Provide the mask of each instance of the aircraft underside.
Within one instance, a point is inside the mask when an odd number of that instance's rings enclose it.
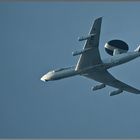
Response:
[[[43,76],[41,78],[42,81],[49,81],[61,79],[69,77],[76,75],[81,75],[96,81],[100,82],[102,84],[97,85],[92,88],[93,91],[107,87],[105,86],[107,85],[116,88],[116,90],[111,92],[110,91],[110,96],[116,95],[122,93],[123,91],[132,92],[130,93],[140,94],[140,90],[126,84],[118,80],[106,70],[110,68],[130,61],[140,56],[140,46],[139,46],[132,52],[128,52],[129,48],[128,44],[122,40],[116,39],[108,41],[105,45],[105,50],[111,57],[102,60],[100,56],[99,47],[100,33],[101,29],[102,17],[100,17],[95,20],[93,25],[88,35],[84,37],[79,38],[78,40],[81,41],[85,41],[85,45],[84,45],[83,49],[84,50],[72,52],[73,56],[80,55],[79,59],[75,67],[62,68],[58,70],[54,70],[49,72]]]

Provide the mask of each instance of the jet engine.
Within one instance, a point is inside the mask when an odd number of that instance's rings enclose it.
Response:
[[[92,88],[93,91],[101,89],[105,87],[106,85],[102,83],[102,84],[97,85],[93,87]]]
[[[119,94],[123,92],[123,90],[118,89],[118,90],[110,92],[110,96],[113,96]]]
[[[108,42],[107,42],[104,47],[105,47],[105,51],[110,55],[112,55],[112,56],[117,54],[126,53],[129,49],[128,44],[121,40],[112,40]]]

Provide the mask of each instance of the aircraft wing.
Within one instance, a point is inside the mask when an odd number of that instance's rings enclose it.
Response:
[[[100,32],[101,28],[102,17],[101,17],[97,19],[96,19],[89,33],[89,35],[94,35],[92,36],[86,40],[85,44],[83,49],[86,50],[83,54],[81,54],[77,64],[76,66],[76,70],[80,70],[81,69],[89,66],[93,66],[99,64],[101,64],[102,63],[98,47],[99,45]]]
[[[137,89],[122,82],[118,80],[114,77],[106,70],[100,70],[102,69],[98,70],[100,69],[96,70],[95,71],[90,73],[86,75],[83,75],[89,78],[93,79],[97,81],[113,87],[129,92],[137,94],[140,94],[140,90]]]

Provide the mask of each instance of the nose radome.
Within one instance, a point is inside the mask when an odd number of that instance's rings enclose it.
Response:
[[[40,80],[44,82],[48,81],[47,80],[47,75],[45,75],[41,77]]]
[[[41,77],[40,80],[44,82],[45,82],[45,81],[44,77]]]
[[[49,81],[52,79],[54,73],[51,71],[49,72],[43,76],[42,76],[40,80],[44,82]]]

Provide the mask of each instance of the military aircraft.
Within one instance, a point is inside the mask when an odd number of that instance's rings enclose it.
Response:
[[[79,51],[73,52],[73,56],[80,55],[79,59],[76,65],[71,67],[62,68],[48,72],[48,73],[41,77],[41,80],[45,82],[46,81],[56,80],[73,76],[78,75],[84,76],[88,78],[92,79],[101,83],[102,84],[97,85],[93,87],[92,88],[93,91],[106,87],[106,85],[111,86],[115,88],[118,88],[114,91],[110,92],[110,96],[116,95],[121,93],[124,91],[130,92],[131,93],[140,94],[140,90],[126,84],[118,80],[109,73],[108,70],[109,69],[113,67],[130,61],[140,56],[140,46],[139,46],[132,52],[128,52],[129,48],[127,43],[121,40],[116,39],[110,41],[105,44],[105,49],[108,54],[112,56],[111,57],[107,59],[103,60],[101,59],[99,49],[99,45],[100,33],[101,29],[102,17],[100,17],[95,20],[93,25],[88,35],[84,37],[81,37],[77,40],[82,41],[86,41],[83,50]]]

